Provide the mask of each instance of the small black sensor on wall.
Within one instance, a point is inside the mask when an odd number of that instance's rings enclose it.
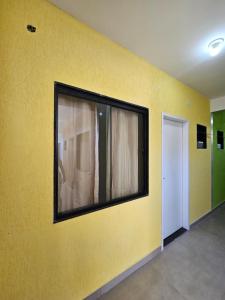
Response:
[[[218,129],[217,134],[217,149],[222,149],[220,150],[224,149],[224,133],[223,131],[219,131]]]
[[[207,147],[207,127],[203,125],[197,124],[197,149],[206,149]]]

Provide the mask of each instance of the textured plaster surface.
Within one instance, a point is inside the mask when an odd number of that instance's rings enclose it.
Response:
[[[1,142],[0,151],[0,237],[0,282],[1,298],[5,300],[80,300],[140,260],[160,245],[161,233],[161,112],[177,115],[190,120],[190,222],[196,219],[210,210],[210,149],[203,151],[196,150],[196,123],[204,124],[210,129],[209,101],[198,93],[185,86],[71,17],[67,15],[46,1],[40,0],[2,0],[0,12],[0,64],[1,68],[0,85],[0,138]],[[147,107],[150,111],[149,154],[149,196],[144,198],[59,223],[53,225],[53,156],[54,80]],[[31,33],[26,30],[27,23],[37,27],[36,33]]]

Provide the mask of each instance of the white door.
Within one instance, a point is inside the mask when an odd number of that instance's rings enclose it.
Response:
[[[183,123],[174,121],[173,120],[163,119],[163,168],[162,172],[163,180],[163,190],[162,188],[163,196],[163,239],[164,239],[172,234],[182,227],[182,161],[183,129]]]

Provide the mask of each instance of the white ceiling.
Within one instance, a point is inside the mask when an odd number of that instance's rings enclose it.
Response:
[[[225,95],[225,49],[216,57],[210,57],[207,52],[208,43],[212,40],[218,37],[225,37],[225,0],[51,0],[51,2],[83,22],[107,36],[112,40],[127,48],[156,66],[190,86],[211,98],[220,97]]]

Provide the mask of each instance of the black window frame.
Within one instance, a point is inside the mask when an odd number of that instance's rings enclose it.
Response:
[[[93,212],[110,207],[141,198],[149,195],[149,110],[148,108],[116,99],[100,94],[75,87],[62,83],[58,82],[54,82],[54,214],[53,218],[55,223]],[[63,95],[72,96],[97,103],[101,103],[113,107],[124,109],[138,113],[142,115],[143,121],[143,130],[142,128],[143,136],[143,150],[142,148],[143,156],[143,191],[134,195],[113,199],[113,201],[105,202],[83,207],[67,212],[59,213],[58,210],[58,95],[65,94]]]

